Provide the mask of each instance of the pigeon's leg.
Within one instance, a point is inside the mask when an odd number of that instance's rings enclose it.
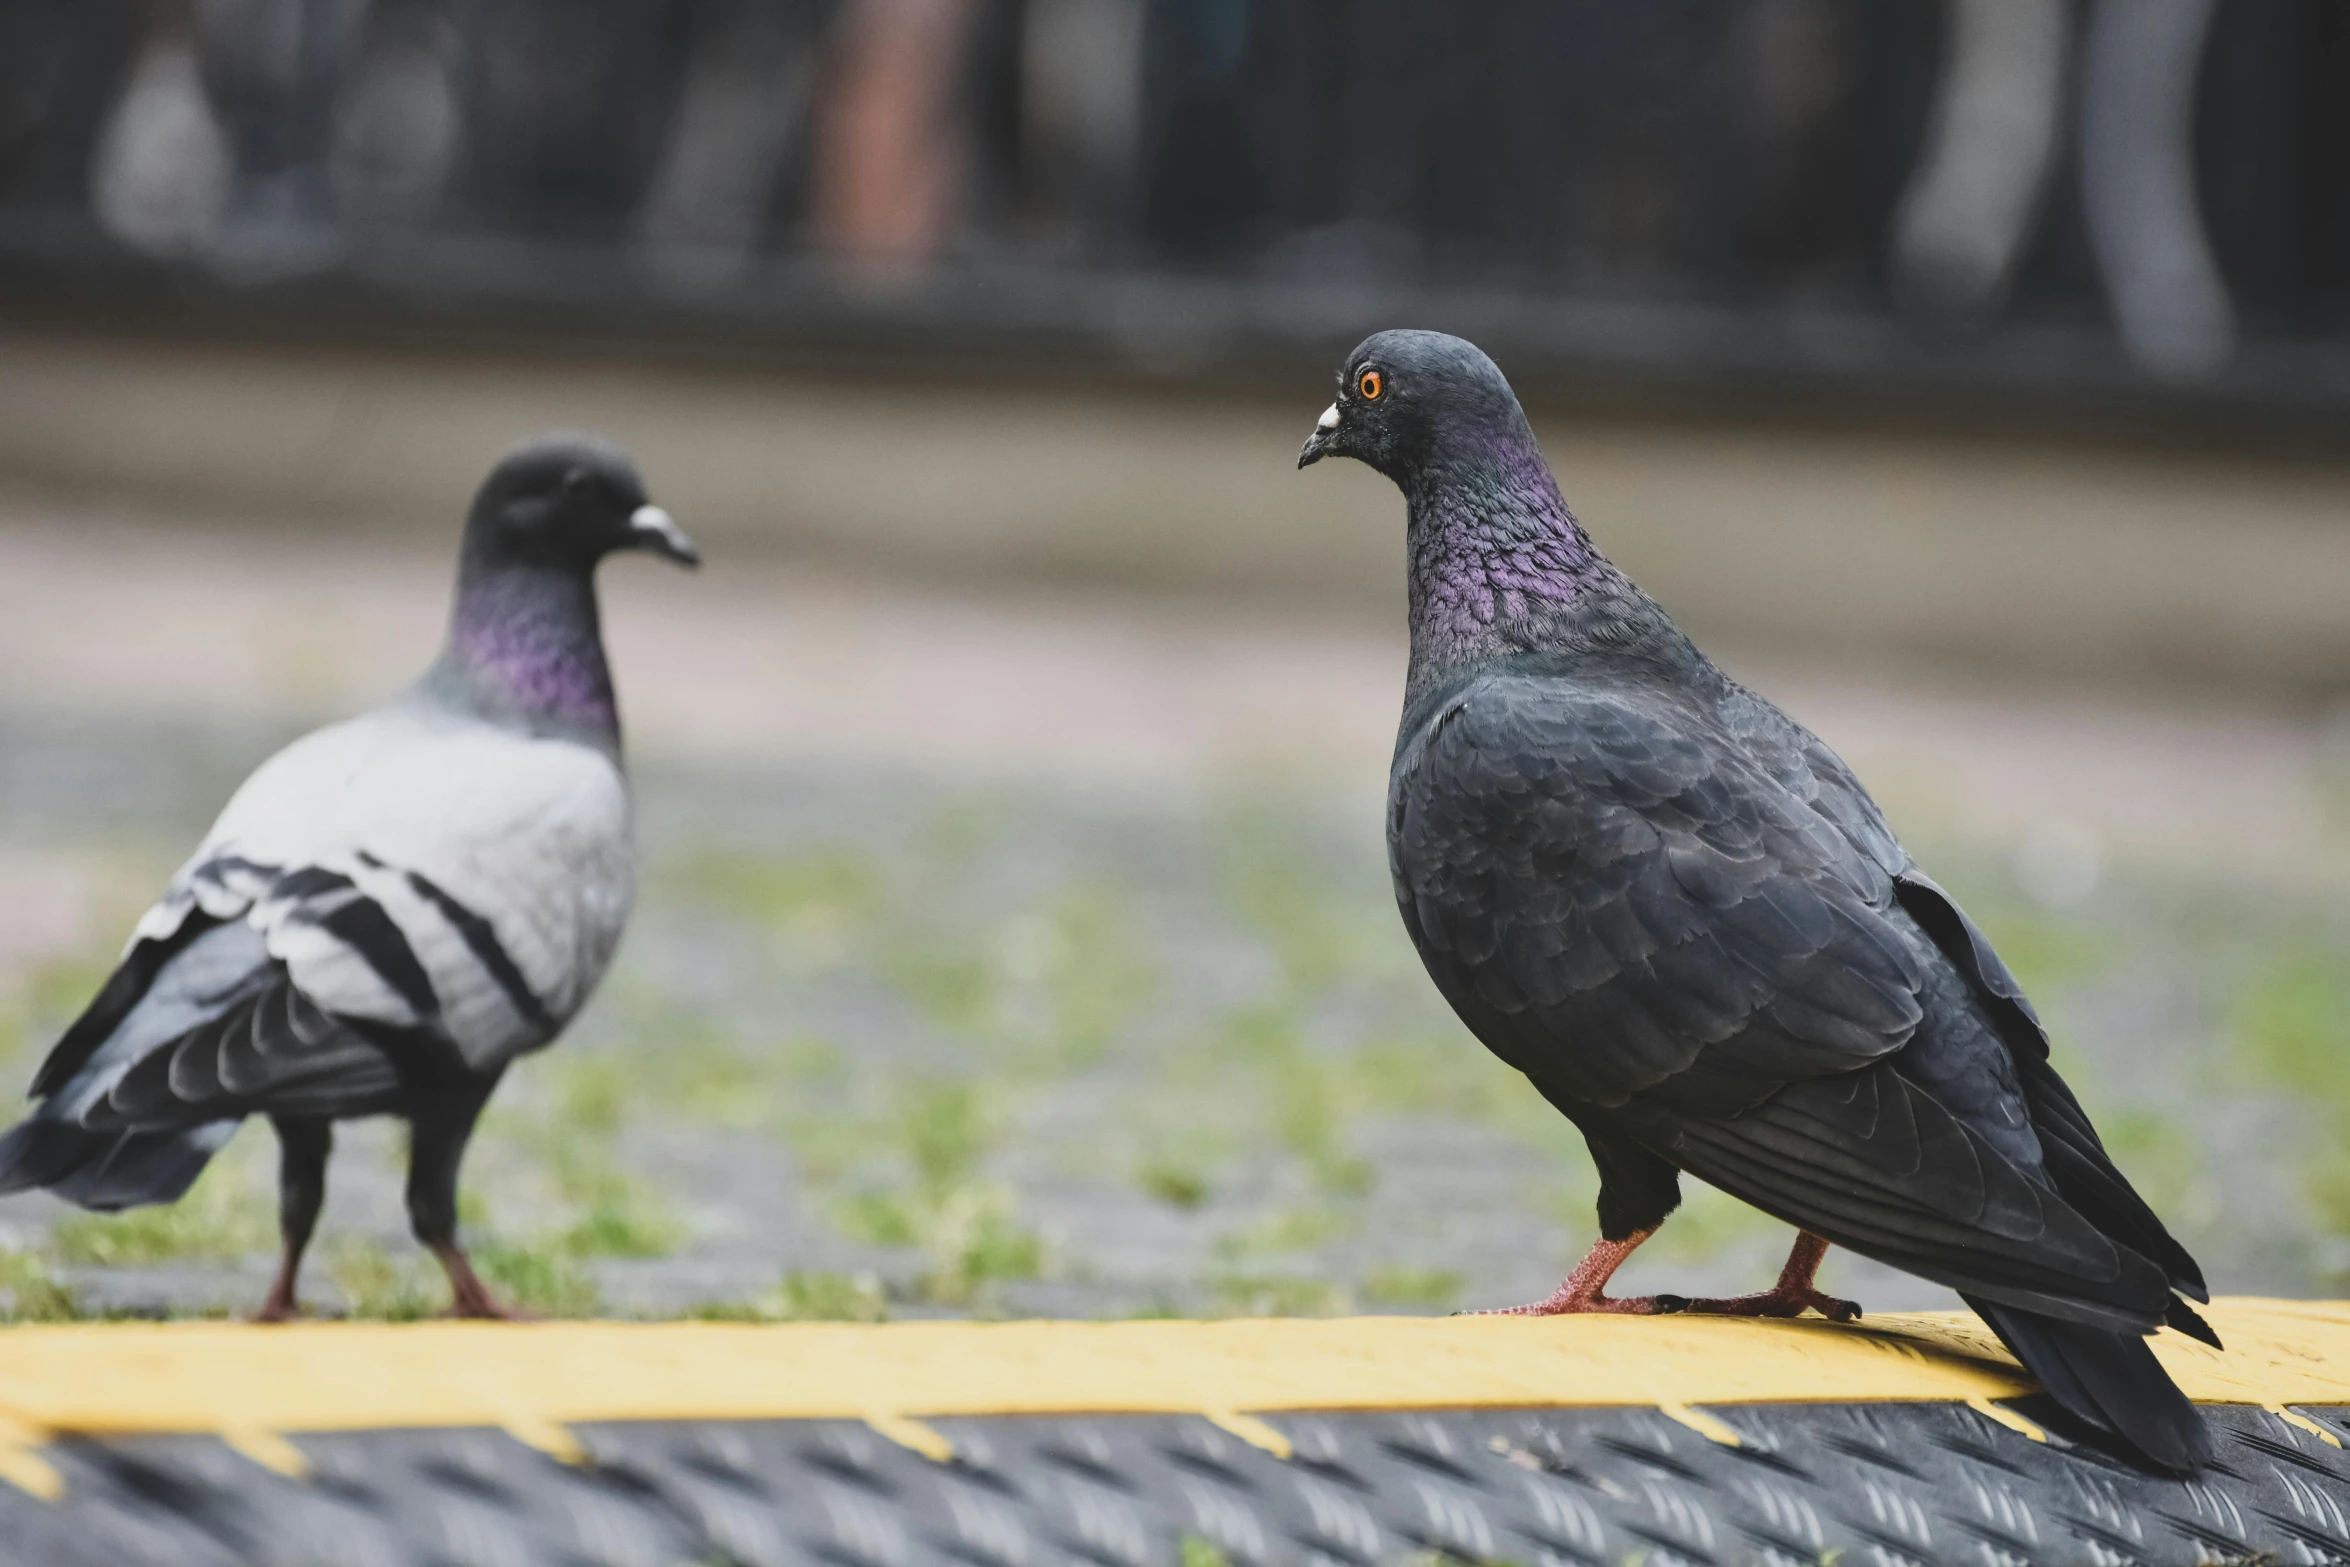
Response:
[[[326,1169],[332,1141],[330,1120],[276,1116],[271,1119],[281,1146],[280,1211],[282,1249],[279,1268],[268,1293],[252,1320],[262,1324],[298,1320],[303,1315],[298,1296],[298,1270],[323,1204]]]
[[[1690,1313],[1721,1314],[1792,1318],[1809,1308],[1836,1322],[1856,1321],[1863,1315],[1858,1303],[1825,1295],[1815,1287],[1815,1277],[1829,1243],[1809,1231],[1800,1232],[1776,1285],[1770,1291],[1725,1299],[1701,1299],[1689,1301],[1683,1309]]]
[[[413,1233],[441,1265],[452,1289],[451,1317],[518,1321],[528,1315],[500,1303],[478,1276],[457,1240],[457,1181],[463,1153],[487,1094],[487,1087],[423,1105],[411,1117],[412,1141],[407,1200]]]
[[[1513,1307],[1466,1313],[1476,1315],[1545,1316],[1588,1313],[1645,1315],[1669,1313],[1681,1309],[1679,1297],[1665,1296],[1611,1298],[1604,1293],[1605,1284],[1632,1252],[1654,1233],[1654,1227],[1639,1229],[1619,1240],[1600,1239],[1552,1295],[1541,1301]]]

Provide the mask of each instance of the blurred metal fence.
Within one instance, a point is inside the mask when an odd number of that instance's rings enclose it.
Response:
[[[15,295],[320,301],[365,310],[487,310],[557,322],[695,327],[758,340],[1027,350],[1180,368],[1342,345],[1364,326],[1409,319],[1509,341],[1520,365],[1729,384],[1785,382],[2317,414],[2350,412],[2350,9],[2333,0],[893,0],[889,0],[0,0],[0,277]]]

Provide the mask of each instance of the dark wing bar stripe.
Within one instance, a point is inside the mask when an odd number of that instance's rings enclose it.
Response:
[[[551,1032],[556,1025],[487,920],[471,910],[421,873],[410,869],[404,873],[413,888],[436,907],[461,936],[471,953],[487,970],[518,1011],[534,1027]]]
[[[347,876],[317,867],[306,867],[283,878],[272,890],[272,898],[309,898],[345,890],[351,895],[309,915],[315,923],[358,953],[374,972],[408,1004],[418,1018],[437,1017],[440,1005],[429,978],[400,929],[381,906],[361,892]]]

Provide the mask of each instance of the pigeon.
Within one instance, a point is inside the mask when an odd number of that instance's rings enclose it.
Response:
[[[1859,1307],[1818,1291],[1815,1271],[1831,1243],[1956,1289],[2064,1409],[2165,1470],[2190,1471],[2213,1454],[2208,1428],[2145,1343],[2163,1324],[2219,1346],[2185,1298],[2209,1300],[2200,1269],[2121,1174],[2050,1058],[2046,1029],[1981,930],[1905,852],[1860,781],[1815,735],[1711,664],[1659,605],[1600,554],[1566,505],[1508,382],[1483,351],[1447,334],[1389,330],[1359,345],[1298,461],[1353,456],[1393,480],[1406,498],[1410,657],[1386,823],[1392,881],[1404,924],[1434,982],[1471,1031],[1582,1131],[1600,1177],[1598,1242],[1553,1295],[1515,1314],[1695,1311],[1853,1320]],[[1686,1172],[1798,1228],[1787,1266],[1771,1290],[1726,1300],[1607,1296],[1609,1276],[1676,1208]]]
[[[178,1200],[246,1115],[267,1114],[280,1141],[281,1262],[257,1320],[299,1317],[298,1270],[321,1208],[334,1121],[381,1114],[405,1118],[412,1131],[406,1202],[414,1234],[446,1271],[458,1317],[511,1317],[475,1273],[457,1239],[458,1169],[477,1117],[509,1063],[554,1041],[596,988],[622,933],[635,887],[630,812],[613,684],[601,641],[593,572],[607,553],[640,549],[692,568],[699,555],[619,450],[594,437],[555,433],[525,442],[496,464],[467,516],[447,641],[419,682],[386,705],[293,742],[254,771],[133,934],[119,965],[48,1055],[30,1087],[38,1108],[0,1139],[0,1194],[41,1187],[98,1212]]]

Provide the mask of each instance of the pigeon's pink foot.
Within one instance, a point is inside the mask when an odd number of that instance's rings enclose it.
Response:
[[[1657,1315],[1674,1313],[1684,1309],[1677,1296],[1610,1297],[1602,1293],[1578,1295],[1562,1289],[1544,1300],[1510,1307],[1465,1311],[1461,1315],[1485,1315],[1535,1317],[1581,1314]]]
[[[1814,1287],[1815,1275],[1827,1248],[1827,1241],[1809,1232],[1800,1233],[1778,1282],[1770,1291],[1723,1299],[1702,1299],[1687,1301],[1682,1309],[1692,1314],[1718,1314],[1792,1319],[1808,1308],[1837,1323],[1859,1320],[1863,1313],[1858,1303],[1826,1295]]]
[[[453,1303],[442,1315],[449,1320],[475,1320],[525,1323],[545,1320],[537,1314],[517,1307],[509,1307],[487,1296],[477,1300]]]
[[[1811,1308],[1834,1322],[1859,1321],[1863,1311],[1857,1303],[1829,1296],[1814,1289],[1790,1290],[1775,1288],[1769,1291],[1730,1298],[1689,1300],[1681,1308],[1685,1313],[1734,1315],[1775,1318],[1792,1318]]]
[[[535,1314],[500,1303],[475,1272],[463,1250],[452,1244],[433,1248],[448,1278],[452,1292],[452,1303],[444,1315],[454,1319],[524,1322],[541,1320]]]
[[[1684,1303],[1672,1296],[1608,1297],[1603,1286],[1621,1264],[1654,1230],[1643,1230],[1619,1241],[1600,1240],[1552,1295],[1541,1301],[1510,1307],[1467,1312],[1463,1315],[1500,1315],[1538,1317],[1578,1314],[1655,1315],[1680,1311]]]
[[[300,1320],[305,1314],[299,1302],[295,1283],[299,1264],[299,1252],[290,1252],[281,1261],[281,1265],[263,1302],[248,1320],[256,1324],[274,1324]]]

